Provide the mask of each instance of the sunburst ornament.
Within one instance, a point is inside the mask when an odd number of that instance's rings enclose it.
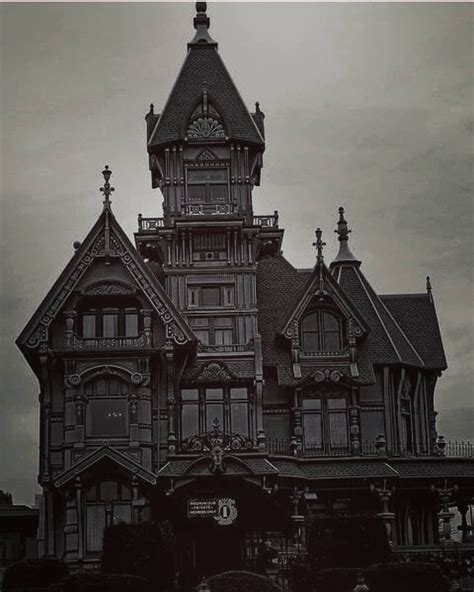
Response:
[[[225,139],[225,132],[223,126],[217,120],[210,117],[199,117],[192,122],[188,129],[187,134],[187,139]]]

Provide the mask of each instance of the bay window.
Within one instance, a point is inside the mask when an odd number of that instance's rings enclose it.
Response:
[[[234,325],[232,317],[192,317],[190,320],[190,324],[196,336],[203,344],[208,345],[224,346],[234,344]]]

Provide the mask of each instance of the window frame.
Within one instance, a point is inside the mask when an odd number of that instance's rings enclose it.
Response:
[[[210,310],[235,308],[235,285],[232,283],[228,283],[224,284],[215,284],[193,285],[188,285],[187,290],[187,303],[189,309],[201,309]],[[217,304],[206,304],[204,301],[204,292],[209,289],[215,289],[219,291]]]
[[[87,439],[94,440],[100,439],[115,440],[121,440],[128,439],[130,435],[129,398],[132,393],[130,385],[120,377],[97,376],[84,384],[83,391],[87,401],[85,417],[85,435]],[[123,423],[123,430],[118,433],[93,431],[93,411],[95,404],[101,402],[120,402],[124,416]],[[119,392],[109,391],[114,380],[119,386]],[[104,392],[97,392],[97,386],[102,380],[105,384],[104,388]]]
[[[252,426],[253,412],[253,401],[252,392],[249,385],[235,383],[230,385],[215,384],[197,385],[185,385],[180,389],[179,404],[180,408],[179,415],[179,427],[180,441],[182,442],[194,436],[202,436],[212,431],[214,418],[208,413],[211,406],[221,407],[220,414],[223,420],[219,425],[220,429],[226,434],[238,434],[244,437],[253,438],[254,431]],[[195,431],[186,430],[184,437],[183,414],[183,409],[192,406],[197,407],[197,425]],[[237,407],[246,404],[247,424],[245,432],[239,432],[234,429],[234,423],[238,421],[233,413]],[[194,399],[183,399],[183,392],[195,391],[196,395]],[[210,398],[211,391],[218,391],[222,391],[222,397]],[[246,394],[237,396],[236,390],[245,389]]]
[[[312,308],[305,313],[300,322],[300,342],[303,355],[309,355],[313,356],[330,353],[340,354],[345,348],[345,326],[344,319],[339,312],[331,308]],[[337,349],[327,347],[328,335],[332,335],[336,333],[338,334],[339,345]],[[338,323],[338,330],[331,330],[326,327],[325,315],[330,315]],[[305,345],[306,335],[314,335],[317,342],[316,349],[311,349]],[[305,321],[314,315],[316,318],[316,329],[305,329]]]
[[[230,316],[194,316],[189,318],[189,323],[191,328],[196,336],[203,345],[214,347],[223,347],[235,345],[236,334],[234,317]],[[216,335],[225,331],[229,331],[231,335],[231,339],[230,343],[216,343]],[[219,321],[224,319],[229,319],[229,325],[219,325]],[[193,320],[197,319],[207,321],[207,323],[197,324],[193,324]],[[207,333],[207,342],[200,337],[199,336],[200,333]]]
[[[300,406],[302,415],[303,441],[303,446],[305,453],[309,454],[322,455],[341,454],[341,452],[350,452],[351,447],[350,432],[350,422],[349,411],[350,403],[349,396],[343,393],[317,394],[319,393],[302,393]],[[309,440],[307,432],[306,424],[310,417],[318,417],[320,428],[321,446],[316,446],[307,445]],[[332,428],[331,418],[343,416],[345,420],[345,442],[341,442],[333,441],[331,436]],[[330,401],[344,401],[344,407],[338,408],[331,408]],[[305,402],[314,402],[319,401],[320,404],[319,409],[315,408],[305,407]]]
[[[215,161],[206,167],[201,161],[193,161],[185,164],[185,198],[187,204],[196,205],[221,205],[231,203],[230,168],[228,162],[220,163]],[[190,180],[190,173],[197,172],[205,173],[214,171],[223,171],[225,180],[213,182],[209,181],[205,182],[202,180]],[[211,186],[226,186],[226,196],[222,199],[217,200],[211,196]],[[191,198],[189,187],[200,187],[204,189],[204,193],[203,197]]]
[[[90,307],[79,312],[78,335],[84,339],[105,339],[126,338],[138,338],[143,331],[143,320],[141,312],[138,307],[117,307],[105,306],[103,307]],[[109,316],[116,315],[116,335],[105,335],[105,324],[104,319]],[[88,317],[95,317],[95,326],[94,335],[85,335],[84,326],[84,320]],[[133,334],[127,334],[127,317],[136,316],[136,323],[137,331]]]

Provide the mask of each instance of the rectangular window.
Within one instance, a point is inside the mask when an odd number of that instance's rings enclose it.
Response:
[[[224,428],[224,420],[223,405],[221,404],[212,403],[206,405],[206,421],[207,431],[211,431],[217,420],[219,426],[222,431]]]
[[[82,338],[96,338],[96,315],[93,313],[90,314],[84,314],[82,317]]]
[[[231,405],[231,431],[234,433],[243,435],[248,436],[249,429],[248,428],[248,404],[243,402],[233,402]]]
[[[347,421],[347,417],[345,413],[329,413],[329,420],[330,442],[331,448],[346,448],[348,445]]]
[[[318,450],[322,449],[322,426],[321,415],[317,413],[309,413],[303,415],[304,444],[306,450]]]
[[[118,313],[104,313],[102,317],[102,321],[103,325],[102,330],[102,336],[106,338],[117,337],[118,335]]]
[[[106,522],[105,506],[101,505],[99,506],[86,505],[86,544],[88,552],[98,552],[102,551],[103,539],[103,533]]]
[[[125,336],[130,337],[134,337],[138,336],[139,332],[138,313],[135,311],[126,311],[125,316]]]
[[[212,307],[212,306],[217,307],[221,305],[221,289],[218,287],[201,287],[201,306]]]

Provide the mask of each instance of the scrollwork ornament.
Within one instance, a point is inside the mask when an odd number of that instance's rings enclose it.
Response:
[[[132,374],[130,379],[133,384],[138,386],[139,385],[143,382],[143,376],[141,373],[137,372],[136,372]]]

